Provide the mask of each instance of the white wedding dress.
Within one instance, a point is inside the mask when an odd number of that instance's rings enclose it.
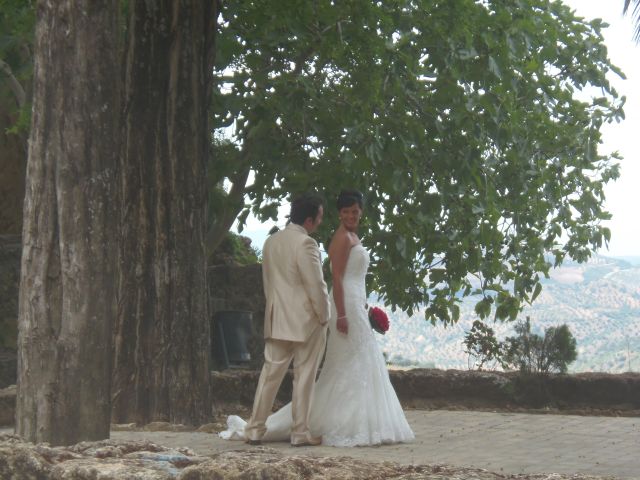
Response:
[[[343,280],[346,313],[349,327],[348,334],[344,335],[336,330],[336,308],[331,294],[332,311],[325,360],[315,386],[311,409],[310,429],[313,435],[322,435],[324,445],[341,446],[362,446],[412,441],[414,436],[391,384],[383,355],[377,343],[367,316],[365,278],[369,263],[369,254],[363,246],[355,245],[350,252]],[[291,405],[290,403],[268,417],[266,423],[267,431],[262,441],[289,441],[292,422]],[[219,433],[220,438],[243,440],[246,422],[239,417],[232,415],[227,419],[228,429]]]

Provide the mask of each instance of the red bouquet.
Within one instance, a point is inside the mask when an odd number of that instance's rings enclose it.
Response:
[[[368,314],[369,320],[372,328],[377,332],[384,335],[389,328],[389,321],[387,316],[385,312],[381,309],[377,307],[373,307],[369,309]]]

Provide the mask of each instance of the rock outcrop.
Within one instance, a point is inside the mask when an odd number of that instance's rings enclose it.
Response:
[[[1,435],[0,440],[0,478],[19,480],[33,479],[80,480],[109,480],[132,479],[164,480],[177,478],[186,467],[209,461],[204,457],[199,457],[187,448],[169,449],[150,442],[114,442],[109,440],[98,442],[83,442],[67,448],[59,447],[53,448],[45,444],[33,444],[22,441],[19,437],[12,435]]]
[[[118,480],[125,479],[148,480],[207,480],[224,479],[247,480],[260,479],[267,480],[330,479],[353,480],[360,479],[381,480],[385,479],[406,480],[459,480],[472,478],[478,480],[518,479],[543,480],[596,480],[602,477],[578,475],[508,475],[493,473],[482,469],[453,467],[441,465],[401,465],[390,462],[369,462],[348,457],[315,457],[307,455],[287,456],[275,450],[263,447],[240,451],[229,451],[209,457],[198,456],[186,448],[170,449],[148,442],[117,442],[111,441],[85,442],[66,448],[60,447],[52,448],[45,444],[36,445],[27,443],[12,435],[0,435],[0,478],[18,480]]]

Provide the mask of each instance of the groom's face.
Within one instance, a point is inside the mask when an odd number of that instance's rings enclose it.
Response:
[[[305,222],[304,226],[307,230],[309,234],[314,233],[322,222],[323,216],[323,207],[319,206],[318,214],[317,214],[316,218],[312,220],[310,216]]]

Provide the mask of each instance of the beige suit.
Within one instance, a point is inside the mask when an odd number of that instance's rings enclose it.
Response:
[[[326,340],[326,327],[330,314],[330,304],[326,285],[323,278],[320,252],[317,244],[302,226],[291,224],[268,238],[263,247],[263,280],[266,303],[264,325],[265,347],[265,360],[256,392],[252,416],[245,429],[245,437],[251,440],[260,440],[264,434],[266,418],[270,414],[277,392],[292,359],[294,363],[294,374],[292,408],[293,420],[291,442],[296,443],[304,441],[310,434],[308,424],[316,373]]]

